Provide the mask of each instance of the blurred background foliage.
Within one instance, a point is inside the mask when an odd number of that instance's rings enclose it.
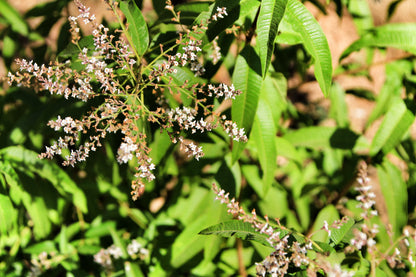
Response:
[[[324,98],[309,66],[315,62],[301,38],[288,27],[277,37],[271,71],[263,81],[257,116],[250,140],[236,163],[230,145],[220,134],[214,133],[193,138],[202,145],[206,154],[200,161],[188,160],[170,141],[167,135],[154,131],[150,146],[152,158],[157,165],[156,180],[147,186],[145,194],[135,203],[130,199],[130,184],[135,164],[119,165],[115,157],[121,139],[115,134],[84,163],[74,168],[61,168],[58,161],[41,160],[36,156],[57,137],[45,123],[60,114],[79,118],[91,104],[49,95],[46,91],[36,94],[29,89],[4,85],[0,95],[0,276],[216,276],[255,275],[255,264],[270,254],[270,249],[257,243],[197,234],[204,228],[229,219],[225,208],[214,201],[211,185],[214,181],[234,196],[249,210],[255,208],[259,214],[279,219],[283,225],[306,234],[319,230],[325,219],[329,222],[341,218],[340,206],[347,207],[352,215],[356,214],[353,186],[358,162],[363,159],[371,164],[371,177],[376,184],[381,225],[389,223],[396,237],[400,235],[404,226],[415,224],[415,171],[416,167],[414,118],[416,82],[414,48],[392,51],[387,43],[377,43],[377,32],[368,29],[378,26],[387,26],[403,8],[407,1],[320,1],[303,1],[321,25],[331,48],[334,76],[328,98]],[[57,58],[70,42],[69,25],[66,19],[75,10],[70,0],[36,1],[29,7],[19,7],[11,1],[0,0],[0,24],[2,75],[14,69],[13,60],[17,57],[32,59],[38,63],[46,63]],[[175,35],[163,0],[135,1],[145,16],[153,39],[151,45],[167,42]],[[220,65],[207,65],[207,80],[231,82],[237,56],[231,46],[234,36],[222,33],[218,41],[223,55]],[[241,1],[241,13],[234,23],[239,26],[239,34],[250,33],[259,1]],[[212,2],[179,1],[177,9],[182,11],[182,24],[191,24]],[[94,260],[94,254],[114,244],[123,250],[122,257],[114,261],[113,268],[105,270]],[[103,22],[113,29],[117,27],[105,10],[105,4],[98,1],[85,1],[94,13],[101,14]],[[150,252],[144,257],[127,255],[126,249],[133,239]],[[386,231],[379,233],[380,248],[390,248],[388,237]],[[271,141],[260,141],[266,123],[273,136]],[[398,269],[395,273],[382,264],[388,277],[403,273]],[[384,19],[377,15],[377,9],[383,9]],[[317,231],[316,240],[326,234]],[[348,55],[359,48],[364,51]],[[351,44],[361,37],[358,44]]]

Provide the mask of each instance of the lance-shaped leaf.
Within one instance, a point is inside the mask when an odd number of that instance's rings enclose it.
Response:
[[[12,30],[24,36],[28,35],[29,33],[29,29],[27,24],[25,21],[13,7],[5,0],[0,0],[0,14],[11,26]]]
[[[288,133],[283,138],[291,142],[295,146],[300,146],[317,149],[330,148],[349,149],[353,149],[357,141],[359,136],[349,129],[345,128],[341,128],[321,126],[313,126],[311,127],[307,127]]]
[[[260,163],[263,173],[263,195],[267,194],[267,192],[272,184],[274,179],[274,174],[277,165],[276,160],[277,154],[275,141],[276,131],[274,124],[272,113],[272,107],[267,103],[262,96],[259,101],[259,107],[257,111],[251,134],[252,139],[255,141]]]
[[[235,220],[231,220],[233,221],[228,221],[217,224],[209,227],[199,232],[199,234],[204,235],[215,235],[223,237],[235,237],[240,238],[243,240],[248,240],[255,241],[264,245],[271,247],[270,243],[267,240],[267,236],[258,232],[252,227],[251,223]]]
[[[47,160],[42,160],[38,158],[38,154],[34,152],[18,146],[11,146],[0,150],[0,158],[4,159],[16,164],[20,167],[38,174],[41,177],[49,181],[61,195],[70,198],[74,204],[76,206],[83,212],[87,212],[87,202],[85,194],[67,174],[57,165]]]
[[[256,112],[259,97],[262,84],[261,66],[259,57],[253,48],[249,45],[245,47],[237,58],[235,69],[233,75],[233,83],[235,87],[243,92],[233,103],[232,110],[232,118],[234,122],[236,122],[239,128],[244,128],[246,133],[249,134],[251,130]],[[245,146],[245,142],[235,142],[233,147],[232,162],[234,163],[239,157]]]
[[[373,139],[370,149],[370,155],[376,155],[381,149],[385,155],[391,150],[399,143],[414,121],[415,117],[410,110],[408,110],[405,104],[402,99],[397,99],[395,103],[391,106]]]
[[[278,32],[278,27],[281,20],[282,20],[287,2],[287,0],[263,0],[261,4],[259,16],[257,22],[257,44],[259,47],[259,51],[261,62],[262,69],[262,73],[263,79],[266,75],[266,73],[270,64],[272,55],[274,48],[276,36]]]
[[[365,47],[392,47],[404,50],[416,55],[416,36],[414,35],[416,31],[416,23],[411,23],[405,24],[404,22],[400,24],[389,24],[385,25],[369,30],[369,32],[356,41],[345,50],[339,59],[341,60],[346,57],[353,52],[360,50]]]
[[[384,199],[386,205],[389,222],[391,226],[393,233],[394,239],[400,236],[402,228],[406,225],[408,218],[408,206],[407,202],[410,195],[408,195],[406,182],[403,179],[401,171],[394,165],[390,161],[386,160],[383,164],[377,166],[377,173],[380,184],[380,186]]]
[[[313,16],[299,0],[288,0],[288,2],[285,13],[286,21],[290,23],[293,29],[301,35],[305,48],[314,59],[314,63],[315,67],[314,72],[316,78],[325,96],[329,95],[332,78],[332,64],[331,55],[326,37],[318,23]]]
[[[121,1],[120,4],[120,8],[126,17],[128,24],[129,24],[128,29],[128,33],[131,39],[132,46],[135,48],[138,55],[141,56],[144,54],[148,47],[149,43],[149,38],[148,29],[144,18],[140,10],[133,1]]]

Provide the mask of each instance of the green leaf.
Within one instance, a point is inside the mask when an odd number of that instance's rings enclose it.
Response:
[[[370,7],[370,2],[366,1],[353,1],[349,2],[348,7],[349,12],[353,15],[353,20],[355,24],[358,34],[361,35],[367,31],[369,29],[374,27],[373,18],[373,16]]]
[[[143,16],[140,10],[133,1],[121,1],[120,4],[120,8],[126,17],[128,25],[129,23],[128,29],[128,33],[130,36],[132,41],[131,41],[136,50],[138,55],[141,56],[145,53],[148,47],[149,43],[149,35],[147,25]]]
[[[267,246],[271,247],[270,243],[267,241],[267,237],[265,234],[261,234],[254,229],[250,223],[237,220],[232,220],[230,221],[222,222],[218,224],[209,227],[199,232],[199,234],[204,235],[215,235],[223,237],[235,237],[240,238],[244,240],[257,242]]]
[[[342,88],[338,83],[334,83],[331,89],[330,97],[331,103],[330,114],[332,118],[336,120],[337,124],[337,126],[343,127],[347,127],[349,122],[347,105],[345,99],[345,92]]]
[[[3,45],[2,47],[3,57],[8,58],[12,58],[14,54],[18,47],[18,45],[17,41],[11,38],[10,36],[6,35],[3,38]]]
[[[138,264],[136,263],[134,263],[126,261],[124,263],[124,267],[126,275],[126,277],[143,277],[145,276],[141,270]]]
[[[0,0],[0,13],[8,22],[11,26],[12,30],[26,37],[29,33],[29,29],[27,24],[25,21],[13,7],[5,0]]]
[[[288,2],[285,13],[287,17],[286,21],[290,23],[293,29],[301,35],[305,48],[314,59],[315,71],[314,69],[315,76],[324,95],[328,97],[332,79],[332,64],[331,55],[326,37],[318,23],[313,16],[299,0],[288,0]]]
[[[0,223],[1,221],[0,228],[0,234],[5,235],[14,226],[15,226],[17,218],[17,212],[12,203],[10,199],[7,195],[0,194]]]
[[[320,149],[327,147],[337,148],[344,149],[352,149],[354,146],[359,136],[349,129],[332,127],[320,126],[314,126],[312,127],[308,127],[302,128],[293,132],[286,134],[283,138],[290,142],[296,146],[302,146],[311,148]]]
[[[352,229],[355,223],[354,219],[350,218],[338,229],[336,228],[330,228],[331,232],[331,234],[330,238],[334,245],[336,245],[340,243]],[[329,222],[328,222],[329,224],[331,223]]]
[[[377,96],[376,102],[376,106],[374,107],[366,124],[368,126],[370,126],[372,122],[388,111],[392,104],[393,104],[397,101],[396,98],[401,98],[402,91],[403,85],[403,80],[404,76],[411,74],[413,67],[413,62],[408,61],[404,60],[400,60],[395,62],[387,64],[385,70],[386,79],[380,92]]]
[[[261,62],[262,70],[262,74],[263,78],[265,77],[269,67],[271,60],[272,55],[274,48],[275,40],[278,32],[278,28],[279,24],[283,17],[287,3],[287,0],[263,0],[261,3],[259,16],[257,20],[257,43],[259,47],[259,53]]]
[[[36,238],[38,239],[46,237],[51,231],[52,226],[51,222],[48,217],[48,209],[44,199],[38,196],[33,198],[31,203],[25,203],[25,206],[34,224],[34,233]]]
[[[18,166],[36,173],[43,178],[49,181],[57,190],[61,195],[70,197],[72,201],[82,212],[87,213],[87,202],[85,194],[67,174],[67,173],[57,165],[50,161],[38,158],[38,154],[19,146],[12,146],[0,150],[0,157],[11,162],[20,165]]]
[[[285,189],[278,185],[273,185],[264,195],[258,203],[262,214],[267,214],[271,218],[285,218],[290,211],[289,208],[288,194]]]
[[[327,242],[328,238],[328,234],[325,230],[321,230],[321,229],[324,225],[324,221],[328,221],[327,222],[330,226],[335,220],[339,220],[339,214],[336,208],[332,205],[328,205],[323,208],[319,213],[316,219],[314,224],[313,231],[316,232],[312,237],[313,240],[316,240],[322,242]]]
[[[374,137],[371,145],[369,154],[372,156],[376,155],[381,149],[385,155],[386,154],[400,143],[406,133],[414,121],[415,117],[412,112],[408,110],[404,102],[400,99],[396,99],[385,116],[377,132]]]
[[[64,59],[73,58],[73,60],[79,59],[78,58],[78,54],[79,54],[81,50],[80,49],[86,48],[90,50],[94,49],[94,37],[91,35],[83,37],[78,41],[79,46],[72,43],[68,44],[67,47],[58,54],[58,58]]]
[[[292,25],[288,22],[287,21],[287,17],[284,16],[282,20],[279,25],[279,31],[277,36],[276,37],[275,43],[282,44],[294,45],[303,43],[303,40],[300,34],[294,30],[293,29]]]
[[[176,5],[174,5],[174,9],[176,12],[180,12],[180,22],[183,24],[188,25],[192,25],[195,21],[196,18],[203,12],[204,12],[208,11],[211,3],[207,1],[202,1],[204,2],[187,2]],[[172,15],[173,14],[165,9],[162,10],[165,10],[164,11],[158,19],[164,22],[168,20],[171,21]],[[163,2],[163,8],[167,5]]]
[[[287,94],[287,81],[283,74],[279,73],[272,72],[264,79],[264,83],[262,89],[265,98],[271,108],[272,114],[274,120],[275,128],[278,129],[281,124],[281,117],[283,112],[288,109]]]
[[[219,183],[220,187],[230,193],[231,197],[239,198],[240,194],[241,186],[241,172],[240,167],[238,163],[231,163],[231,155],[226,155],[223,162],[217,172],[215,176],[216,181]]]
[[[50,240],[46,240],[48,241],[43,241],[35,244],[28,247],[23,250],[24,253],[35,254],[39,254],[43,252],[52,253],[52,252],[59,253],[56,248],[56,246],[54,242]]]
[[[273,107],[270,106],[262,97],[259,101],[256,115],[252,131],[250,137],[254,140],[257,150],[261,167],[263,174],[263,193],[266,194],[272,184],[274,180],[274,173],[276,169],[277,165],[276,160],[277,154],[275,142],[276,131],[273,119],[272,112]],[[267,92],[263,92],[262,95],[266,93]]]
[[[223,207],[214,202],[212,197],[209,203],[204,206],[204,213],[201,213],[201,208],[195,210],[199,212],[199,216],[189,223],[183,231],[175,240],[172,246],[172,250],[171,265],[176,268],[178,268],[193,258],[205,248],[205,239],[204,239],[197,235],[200,230],[206,226],[210,226],[219,220],[221,213],[224,212]]]
[[[254,189],[255,193],[261,198],[265,197],[263,190],[263,182],[260,176],[260,170],[258,166],[259,165],[243,165],[241,168],[242,173],[250,186]]]
[[[368,30],[368,32],[359,39],[349,46],[341,55],[340,60],[342,60],[353,52],[358,51],[366,47],[391,47],[400,49],[411,53],[416,55],[416,38],[414,35],[416,31],[416,23],[398,23],[396,24],[388,24]]]
[[[299,164],[303,163],[302,162],[301,156],[292,143],[286,139],[281,137],[275,137],[275,141],[277,153],[279,156],[283,156],[285,157],[293,160]]]
[[[407,185],[403,179],[401,171],[394,165],[390,161],[386,160],[382,165],[377,166],[377,172],[380,185],[384,198],[387,207],[387,211],[389,222],[392,226],[393,235],[395,239],[400,236],[402,228],[406,225],[407,221],[408,207],[407,203],[408,199]]]
[[[106,236],[112,233],[109,231],[116,228],[116,222],[114,221],[107,221],[103,223],[97,221],[96,223],[92,223],[90,228],[85,232],[85,237],[88,238],[94,238]]]
[[[201,24],[201,22],[204,24],[209,21],[208,28],[206,31],[202,31],[192,32],[192,37],[196,39],[200,39],[206,42],[209,42],[213,40],[222,32],[230,26],[234,24],[236,20],[241,16],[240,12],[244,9],[240,8],[243,2],[248,2],[251,8],[250,2],[258,2],[254,0],[243,0],[240,4],[240,0],[218,0],[213,3],[210,7],[208,11],[201,12],[192,25],[196,26]],[[218,6],[220,8],[226,8],[227,15],[222,18],[218,18],[216,21],[211,19],[212,15],[216,14]]]
[[[250,133],[256,112],[262,84],[261,67],[260,59],[255,51],[251,46],[247,45],[237,58],[235,68],[233,74],[233,83],[237,89],[241,90],[242,94],[235,99],[232,106],[232,118],[234,122],[236,122],[239,128],[244,128],[246,135]],[[233,147],[232,162],[234,163],[239,157],[246,145],[242,142],[236,142]]]

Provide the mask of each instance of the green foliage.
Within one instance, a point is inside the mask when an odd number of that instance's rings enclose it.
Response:
[[[130,37],[129,41],[130,41],[137,53],[137,55],[141,57],[146,51],[148,47],[149,42],[149,38],[147,26],[144,18],[140,10],[135,3],[131,2],[127,3],[125,0],[120,3],[120,8],[123,13],[126,17],[128,25],[128,33]]]
[[[97,36],[82,28],[77,39],[69,33],[75,26],[61,17],[71,1],[50,1],[19,14],[11,1],[0,0],[0,33],[4,66],[12,72],[20,69],[13,60],[19,56],[38,64],[66,66],[67,88],[87,88],[83,78],[88,76],[94,96],[83,101],[72,96],[52,95],[30,74],[31,86],[4,83],[0,98],[0,276],[253,276],[271,273],[269,265],[285,256],[290,261],[281,276],[306,276],[307,269],[328,276],[349,272],[357,276],[403,276],[416,272],[412,264],[416,251],[414,233],[416,198],[416,139],[414,134],[416,81],[415,23],[386,24],[375,27],[367,1],[329,1],[267,0],[176,1],[143,1],[123,0],[111,6],[118,22],[103,21],[117,55],[98,56]],[[310,11],[310,3],[323,12],[335,7],[340,21],[346,12],[353,20],[360,37],[342,52],[339,65],[334,69],[326,34]],[[58,137],[51,131],[58,115],[64,120],[67,116],[85,122],[86,118],[114,121],[88,121],[97,131],[87,128],[77,132],[77,139],[51,161],[39,158],[46,145],[54,145]],[[383,60],[386,77],[379,92],[365,91],[353,82],[346,88],[341,77],[374,79],[371,69],[377,63],[374,53],[385,55],[387,48],[401,49],[406,55]],[[195,130],[163,115],[174,109],[195,108],[195,119],[216,124],[211,130]],[[97,70],[88,73],[83,53],[104,62],[120,90],[117,95],[105,91]],[[87,160],[68,168],[59,165],[98,133],[97,151],[91,151]],[[354,104],[351,99],[363,101],[374,108],[358,127],[353,120]],[[221,82],[240,91],[231,97],[208,97],[208,84],[218,87]],[[126,137],[134,138],[140,154],[123,162],[121,145],[128,144]],[[173,63],[180,60],[189,46],[199,47],[191,67]],[[138,183],[135,175],[143,175],[143,155],[151,160],[154,177]],[[247,140],[240,139],[223,125],[222,115],[244,130]],[[314,102],[301,88],[312,79],[322,99]],[[387,12],[390,17],[398,9],[401,1],[393,1]],[[60,32],[51,48],[49,35],[52,30]],[[120,43],[125,40],[130,53],[122,53]],[[205,156],[192,155],[201,146]],[[105,107],[120,104],[110,112]],[[364,246],[357,246],[365,234]],[[51,75],[52,84],[59,78]],[[69,132],[61,130],[63,139]],[[359,167],[366,160],[367,168]],[[353,57],[358,50],[362,56]]]

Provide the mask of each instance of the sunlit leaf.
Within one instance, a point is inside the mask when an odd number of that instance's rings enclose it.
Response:
[[[370,155],[376,155],[381,149],[385,155],[386,154],[395,147],[403,138],[403,137],[409,129],[415,119],[415,117],[410,110],[408,110],[404,102],[400,99],[395,99],[397,100],[391,106],[373,139],[370,149]]]
[[[327,242],[328,237],[329,237],[328,233],[324,230],[320,230],[324,225],[324,221],[326,221],[330,226],[335,220],[339,220],[339,214],[336,208],[332,205],[327,205],[323,209],[322,208],[318,214],[314,224],[313,230],[315,233],[312,237],[312,239],[322,242]]]
[[[334,83],[332,87],[331,88],[330,98],[331,102],[331,107],[330,111],[331,117],[335,119],[339,127],[347,127],[349,123],[348,114],[348,110],[347,105],[345,99],[346,97],[345,92],[342,88],[338,83]]]
[[[336,245],[343,241],[346,236],[350,231],[351,233],[352,227],[353,227],[355,223],[354,219],[350,218],[338,228],[330,228],[331,232],[330,240]],[[331,224],[329,221],[328,224]]]
[[[266,246],[270,246],[270,243],[266,241],[267,236],[258,232],[252,227],[250,223],[236,220],[228,221],[217,224],[202,230],[198,234],[205,235],[216,235],[224,237],[236,237],[240,238],[244,240],[252,240],[262,244]]]
[[[407,185],[403,179],[401,171],[389,161],[387,160],[381,165],[377,166],[377,170],[378,178],[380,183],[380,187],[384,197],[384,202],[386,205],[388,217],[393,231],[393,236],[396,238],[401,235],[402,228],[406,225],[407,221],[408,208],[407,205],[408,198]]]
[[[120,1],[120,8],[126,17],[128,24],[128,32],[131,38],[133,44],[139,56],[142,56],[146,51],[148,47],[149,43],[149,37],[147,25],[143,16],[140,10],[133,1]]]
[[[348,129],[332,127],[318,126],[314,126],[312,127],[305,127],[295,131],[286,134],[283,138],[290,142],[296,146],[301,146],[320,149],[327,147],[337,148],[344,149],[352,149],[354,146],[359,136],[352,131]]]
[[[242,91],[242,95],[238,96],[234,102],[232,108],[232,118],[234,122],[236,122],[239,128],[243,128],[248,135],[252,126],[257,108],[258,101],[262,84],[261,67],[260,60],[254,49],[250,46],[246,46],[237,58],[233,76],[233,82],[236,88]],[[241,142],[234,142],[233,153],[233,163],[237,160],[245,147],[245,143]]]
[[[260,12],[257,21],[257,40],[259,48],[259,53],[261,62],[262,72],[262,76],[265,77],[269,66],[271,61],[272,54],[274,49],[275,39],[278,32],[278,27],[281,20],[282,20],[285,9],[288,0],[262,0],[260,8]]]
[[[340,60],[341,60],[351,54],[352,52],[361,50],[362,48],[369,47],[391,47],[400,49],[411,53],[416,55],[416,37],[413,35],[416,31],[416,24],[412,23],[398,23],[394,24],[388,24],[384,25],[368,30],[368,32],[359,39],[349,46],[341,55]]]
[[[63,195],[70,197],[73,203],[80,208],[82,212],[87,212],[87,204],[85,194],[67,174],[67,173],[54,163],[47,160],[40,159],[37,153],[18,146],[12,146],[0,150],[0,155],[11,162],[16,163],[27,170],[31,170],[47,180]]]
[[[0,13],[8,22],[11,26],[12,30],[24,36],[28,36],[29,30],[27,23],[25,21],[13,7],[5,0],[0,0]]]
[[[277,155],[275,141],[276,131],[273,119],[272,112],[273,107],[269,106],[269,104],[261,97],[258,104],[258,107],[251,134],[251,137],[255,142],[263,174],[263,192],[267,193],[274,179],[274,173],[276,169],[276,163]]]
[[[299,33],[302,38],[305,48],[311,55],[314,59],[314,63],[315,67],[314,72],[317,80],[324,95],[327,96],[329,95],[332,78],[332,64],[331,55],[326,37],[317,21],[301,2],[297,0],[288,0],[288,2],[285,13],[286,19],[292,26],[293,30]]]

